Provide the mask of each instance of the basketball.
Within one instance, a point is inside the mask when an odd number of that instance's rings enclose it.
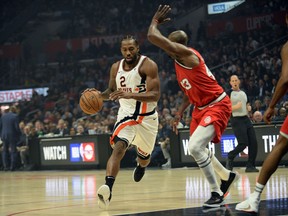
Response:
[[[101,95],[99,94],[97,90],[91,90],[89,91],[84,91],[81,96],[80,99],[79,104],[82,111],[87,114],[94,114],[98,112],[102,109],[103,103],[103,99]]]

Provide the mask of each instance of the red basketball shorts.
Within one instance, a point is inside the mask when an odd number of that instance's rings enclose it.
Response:
[[[219,102],[216,103],[212,105],[208,106],[202,110],[197,109],[199,108],[194,108],[192,115],[192,120],[190,126],[190,137],[199,125],[205,127],[211,124],[214,126],[216,135],[215,136],[212,141],[214,143],[219,143],[222,135],[227,126],[229,120],[232,112],[232,105],[229,97],[227,96]]]

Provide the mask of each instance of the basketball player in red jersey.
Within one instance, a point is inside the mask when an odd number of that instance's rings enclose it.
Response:
[[[288,151],[288,118],[287,116],[280,130],[280,133],[275,146],[274,145],[273,149],[267,157],[264,162],[261,170],[253,193],[249,197],[248,199],[236,205],[236,210],[248,212],[258,212],[259,208],[260,201],[260,197],[263,190],[269,179],[276,170],[282,158]],[[282,66],[281,74],[271,101],[268,108],[264,114],[264,121],[269,124],[271,124],[271,118],[274,114],[274,110],[276,105],[280,100],[287,92],[288,88],[288,42],[286,42],[282,48],[281,52]],[[286,11],[286,23],[288,27],[288,14]]]
[[[192,120],[190,124],[190,129],[189,150],[201,170],[210,184],[211,194],[211,198],[204,203],[202,207],[221,207],[224,203],[224,198],[227,194],[232,183],[239,178],[239,174],[226,169],[206,146],[211,140],[215,143],[219,143],[222,134],[226,127],[232,111],[231,101],[222,88],[217,82],[199,52],[194,49],[186,46],[188,39],[186,33],[180,30],[172,32],[168,37],[164,37],[158,29],[158,25],[171,19],[166,17],[171,9],[169,5],[160,5],[151,22],[148,32],[148,40],[153,44],[164,50],[175,62],[175,68],[178,82],[185,95],[181,106],[178,111],[180,119],[184,110],[191,104],[195,105],[192,115]],[[221,186],[218,184],[215,172],[221,177]]]

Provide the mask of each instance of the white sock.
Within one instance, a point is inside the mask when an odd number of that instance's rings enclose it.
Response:
[[[222,180],[227,181],[229,179],[230,173],[231,171],[225,168],[219,161],[215,156],[210,150],[206,148],[206,150],[208,154],[211,159],[212,164],[215,171],[220,177]]]
[[[206,158],[204,158],[203,158],[198,161],[196,161],[200,169],[208,181],[210,185],[211,191],[213,192],[217,192],[221,197],[223,194],[223,192],[221,191],[218,183],[216,177],[211,161],[210,157],[208,157],[208,155],[207,154]],[[207,156],[208,158],[207,160]]]
[[[266,185],[263,185],[257,182],[255,188],[253,195],[254,194],[259,200],[261,195],[261,194],[265,186]]]

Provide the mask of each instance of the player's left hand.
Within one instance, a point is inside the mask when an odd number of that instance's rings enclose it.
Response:
[[[168,13],[171,11],[171,7],[168,5],[163,5],[165,6],[159,5],[158,9],[153,17],[153,20],[155,20],[159,23],[157,24],[161,24],[171,20],[171,18],[167,18]]]

